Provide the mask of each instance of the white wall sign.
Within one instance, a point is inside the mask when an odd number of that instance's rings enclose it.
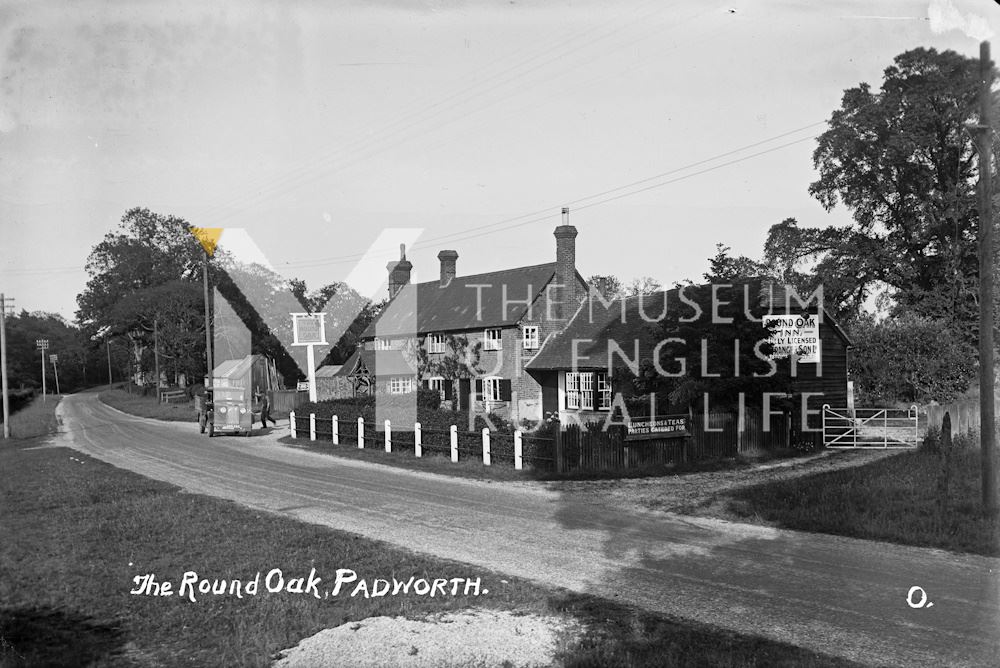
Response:
[[[325,336],[325,314],[292,313],[293,327],[293,346],[307,346],[307,368],[309,396],[310,402],[315,402],[317,398],[315,375],[315,365],[314,346],[319,345],[328,345]]]
[[[763,325],[769,328],[773,327],[769,341],[773,347],[772,359],[788,357],[793,353],[797,353],[799,363],[819,363],[820,359],[819,328],[817,315],[813,314],[803,314],[801,315],[768,315],[763,317]]]

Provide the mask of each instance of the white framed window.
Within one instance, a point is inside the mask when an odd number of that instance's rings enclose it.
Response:
[[[580,408],[584,410],[593,410],[594,406],[594,375],[591,373],[579,373],[580,399]]]
[[[612,401],[612,388],[611,383],[606,372],[595,372],[596,380],[598,409],[603,410],[610,410]]]
[[[528,350],[535,350],[539,348],[539,327],[536,325],[527,325],[522,328],[522,333],[523,349]]]
[[[445,399],[445,379],[439,376],[435,376],[428,379],[428,388],[433,390],[437,390],[442,399]]]
[[[428,334],[426,341],[427,353],[444,353],[446,350],[446,339],[444,334]]]
[[[405,394],[413,391],[413,379],[410,377],[404,377],[396,376],[390,378],[390,394]]]
[[[502,346],[502,333],[500,329],[486,329],[484,333],[484,343],[483,348],[486,350],[501,350]]]
[[[580,409],[580,380],[581,374],[576,372],[566,372],[565,381],[565,387],[566,409]]]
[[[488,377],[483,379],[483,397],[484,401],[501,401],[502,394],[501,387],[501,377]]]
[[[389,339],[381,338],[374,338],[374,350],[391,350],[391,342]]]

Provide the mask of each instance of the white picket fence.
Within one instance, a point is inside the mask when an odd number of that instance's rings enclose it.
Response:
[[[521,430],[516,430],[513,435],[514,453],[514,467],[518,470],[523,470],[523,443]],[[490,430],[485,427],[481,430],[482,448],[482,463],[487,466],[492,465],[491,439]],[[456,425],[449,425],[450,461],[456,464],[459,460],[459,452],[458,429]],[[422,426],[418,421],[413,424],[414,442],[414,455],[419,458],[423,456]],[[383,445],[385,452],[392,453],[392,425],[390,420],[386,419],[383,425]],[[365,446],[365,422],[363,417],[357,417],[357,447],[362,450]],[[339,419],[335,414],[331,420],[333,445],[340,445]],[[317,440],[316,417],[314,413],[309,413],[309,438],[313,441]],[[289,429],[291,438],[298,438],[295,411],[289,412]]]

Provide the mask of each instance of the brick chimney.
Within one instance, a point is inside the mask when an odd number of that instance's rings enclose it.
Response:
[[[562,208],[562,224],[553,231],[556,239],[556,264],[555,281],[564,287],[560,290],[553,290],[554,295],[563,303],[557,305],[552,311],[558,319],[568,320],[575,312],[578,305],[578,301],[575,259],[575,239],[578,233],[576,228],[569,224],[569,208]]]
[[[458,253],[454,250],[441,250],[437,256],[440,262],[440,287],[445,287],[457,276],[457,263]]]
[[[387,263],[388,279],[388,289],[390,299],[394,298],[401,288],[409,283],[411,274],[412,264],[406,260],[405,251],[405,244],[400,244],[400,260]]]

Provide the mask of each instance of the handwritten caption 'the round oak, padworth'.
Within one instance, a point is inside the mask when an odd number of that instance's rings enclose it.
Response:
[[[306,576],[288,577],[281,569],[275,568],[265,573],[259,571],[252,579],[227,579],[202,577],[195,571],[186,571],[178,582],[158,579],[155,574],[149,573],[135,576],[132,580],[134,586],[128,593],[139,596],[179,596],[193,603],[203,596],[228,596],[240,599],[264,593],[306,595],[319,599],[338,598],[375,598],[387,596],[413,595],[434,597],[487,595],[490,591],[483,587],[480,578],[419,578],[412,576],[406,579],[388,578],[362,578],[352,569],[338,569],[330,586],[326,584],[313,567]]]

